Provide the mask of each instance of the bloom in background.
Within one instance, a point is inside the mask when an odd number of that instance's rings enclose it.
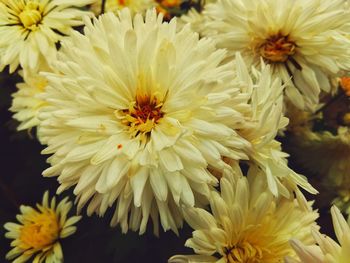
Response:
[[[282,152],[281,145],[275,138],[279,130],[286,127],[288,123],[288,119],[284,117],[282,109],[283,109],[283,87],[280,80],[272,77],[270,65],[261,64],[262,70],[258,71],[253,67],[250,74],[241,57],[238,53],[236,57],[236,69],[240,80],[244,83],[241,88],[243,93],[250,94],[249,103],[251,109],[245,113],[246,121],[246,125],[239,130],[239,134],[252,144],[252,148],[249,154],[250,161],[260,167],[266,177],[270,191],[276,196],[280,194],[289,199],[292,191],[296,192],[298,197],[301,193],[296,186],[300,186],[309,192],[314,194],[318,192],[308,183],[306,178],[294,172],[288,165],[287,160],[288,154]]]
[[[350,107],[349,98],[347,94],[346,86],[347,78],[342,78],[340,82],[342,88],[338,88],[338,92],[333,97],[329,96],[323,99],[323,103],[318,106],[319,110],[314,113],[309,113],[298,110],[292,107],[288,107],[288,115],[291,120],[292,125],[288,127],[287,148],[298,165],[302,167],[312,175],[318,177],[317,182],[322,184],[324,196],[328,195],[329,199],[336,198],[333,202],[343,211],[350,213],[350,180],[349,176],[350,166]],[[326,207],[330,201],[324,198]]]
[[[105,7],[105,12],[109,12],[107,11],[113,12],[117,14],[118,11],[126,7],[129,8],[132,13],[132,14],[141,13],[145,13],[147,9],[149,9],[157,6],[157,2],[154,0],[106,0]],[[102,8],[101,3],[102,5],[102,0],[95,0],[95,2],[91,7],[93,12],[98,16],[101,12]]]
[[[198,205],[209,198],[209,190],[219,182],[206,168],[222,171],[231,167],[223,161],[222,157],[237,160],[247,157],[245,153],[250,144],[238,135],[236,130],[244,125],[244,117],[241,111],[247,109],[247,95],[240,92],[240,82],[236,82],[232,64],[221,64],[227,53],[223,50],[217,50],[213,41],[209,39],[200,39],[188,26],[176,31],[176,19],[168,23],[162,23],[162,15],[157,15],[155,9],[147,12],[145,19],[139,13],[132,19],[129,9],[123,9],[117,17],[111,13],[102,15],[92,23],[88,20],[84,35],[77,32],[63,43],[55,69],[62,74],[46,74],[49,84],[42,96],[50,105],[43,107],[39,116],[42,121],[40,128],[41,140],[49,146],[42,153],[53,154],[48,160],[52,166],[44,172],[44,176],[59,176],[60,192],[76,184],[74,192],[77,196],[79,209],[89,201],[88,214],[95,212],[101,215],[110,207],[117,203],[112,225],[120,223],[124,233],[130,228],[144,233],[150,214],[155,221],[154,226],[158,227],[158,212],[163,229],[176,231],[183,221],[179,210],[180,205],[191,206]]]
[[[327,1],[312,0],[308,1],[302,0],[289,0],[285,1],[275,0],[248,1],[226,0],[219,0],[215,3],[206,5],[203,12],[205,19],[199,32],[205,36],[211,36],[216,40],[219,48],[227,48],[233,56],[236,51],[240,51],[245,59],[254,63],[259,63],[261,56],[266,63],[272,64],[272,74],[281,78],[286,86],[285,92],[290,101],[300,108],[313,109],[318,102],[318,98],[321,90],[329,92],[331,88],[328,80],[328,76],[337,74],[340,70],[350,70],[350,59],[348,31],[350,20],[350,16],[343,0]]]
[[[6,259],[7,259],[17,263],[25,262],[34,257],[33,262],[63,262],[63,255],[61,246],[59,240],[67,237],[73,234],[76,230],[74,224],[80,220],[81,216],[75,216],[68,218],[66,218],[72,206],[72,202],[68,201],[68,198],[64,198],[57,206],[55,196],[49,202],[49,194],[47,190],[43,197],[42,204],[37,204],[37,208],[22,205],[20,208],[21,213],[16,217],[20,224],[10,222],[3,225],[8,232],[4,235],[10,239],[14,239],[11,243],[12,250],[6,254]]]
[[[184,214],[187,221],[194,230],[192,238],[188,239],[185,245],[193,249],[197,255],[184,256],[178,255],[171,258],[168,262],[175,263],[200,263],[204,262],[237,263],[258,262],[271,263],[282,262],[285,256],[295,257],[295,253],[289,243],[289,239],[295,237],[310,245],[314,243],[311,234],[311,228],[316,226],[315,220],[318,216],[317,212],[313,211],[309,204],[308,210],[301,208],[296,200],[292,200],[275,198],[267,188],[266,181],[258,174],[258,170],[253,167],[248,174],[248,178],[241,175],[223,177],[220,182],[221,194],[213,191],[210,203],[212,214],[200,208],[184,208]]]
[[[35,72],[35,73],[29,70],[26,70],[20,74],[24,77],[24,82],[17,84],[17,91],[12,94],[13,99],[12,104],[10,111],[14,112],[13,118],[20,122],[19,127],[18,125],[17,130],[25,130],[30,129],[37,126],[40,122],[38,118],[38,114],[41,107],[43,107],[46,103],[42,99],[38,98],[39,94],[43,93],[48,83],[46,78]]]
[[[300,260],[296,260],[289,258],[286,259],[286,263],[348,263],[350,258],[350,230],[349,226],[342,215],[337,207],[333,206],[331,209],[331,213],[335,232],[337,238],[340,244],[337,243],[329,237],[321,234],[317,230],[312,231],[313,236],[318,245],[309,246],[301,241],[296,239],[291,241],[291,245],[292,245]]]
[[[180,7],[182,3],[188,1],[182,0],[106,0],[105,7],[105,12],[114,12],[116,15],[122,8],[129,8],[132,14],[140,13],[145,14],[147,9],[156,8],[158,13],[162,13],[165,19],[169,20],[176,15],[179,15],[184,10]],[[102,8],[102,1],[98,0],[91,7],[92,11],[97,15],[101,14]]]
[[[24,68],[29,68],[35,71],[42,62],[46,62],[49,64],[56,58],[56,43],[60,41],[63,37],[71,33],[72,27],[82,25],[82,16],[89,13],[81,10],[75,7],[81,7],[93,2],[95,0],[77,0],[71,1],[49,0],[0,0],[0,72],[5,66],[10,65],[10,73],[14,72],[17,68],[19,64]]]
[[[202,28],[202,23],[204,23],[204,17],[202,14],[205,4],[213,3],[217,1],[218,0],[197,0],[195,6],[190,8],[186,13],[180,16],[179,23],[180,25],[189,23],[191,26],[192,30],[196,32],[200,32]]]

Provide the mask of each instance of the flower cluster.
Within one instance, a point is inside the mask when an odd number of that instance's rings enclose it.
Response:
[[[210,0],[105,0],[0,0],[0,70],[24,79],[17,84],[10,109],[18,125],[16,130],[35,130],[37,139],[44,147],[42,154],[49,155],[43,177],[57,177],[59,194],[71,188],[78,214],[85,208],[88,215],[97,214],[102,217],[111,210],[111,226],[119,225],[123,234],[131,230],[144,234],[152,221],[155,236],[161,230],[178,233],[185,221],[194,229],[192,237],[184,244],[194,250],[195,255],[175,255],[168,260],[173,263],[252,263],[347,262],[350,257],[350,230],[340,211],[334,206],[331,210],[335,229],[340,245],[320,234],[316,219],[320,216],[313,202],[306,198],[318,193],[326,195],[325,185],[332,196],[325,204],[335,203],[342,211],[350,213],[350,191],[348,175],[350,171],[350,83],[347,73],[350,69],[350,10],[345,0]],[[63,252],[59,241],[75,232],[80,216],[66,217],[73,204],[65,199],[56,206],[55,197],[49,203],[47,191],[41,204],[35,208],[20,206],[19,224],[5,223],[6,237],[13,239],[7,259],[22,262],[32,259],[36,262],[63,262]],[[288,162],[290,153],[294,162]],[[297,173],[304,170],[308,176]]]

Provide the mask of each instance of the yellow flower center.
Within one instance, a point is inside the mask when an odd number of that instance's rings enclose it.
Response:
[[[122,111],[124,116],[122,118],[122,123],[130,127],[129,129],[131,133],[134,137],[138,136],[139,134],[148,135],[154,127],[160,120],[165,114],[161,111],[163,104],[157,97],[153,95],[151,96],[138,93],[136,97],[136,100],[130,103],[129,108]]]
[[[228,250],[227,255],[227,259],[228,263],[260,263],[263,257],[263,253],[262,249],[256,246],[252,245],[247,242],[242,242],[242,243]]]
[[[58,219],[55,212],[51,209],[47,208],[42,208],[40,212],[36,211],[33,212],[29,215],[25,216],[23,226],[20,231],[20,236],[19,238],[22,244],[20,246],[24,249],[33,248],[37,250],[41,250],[48,246],[52,244],[58,239],[60,230],[59,223]]]
[[[289,40],[288,36],[284,36],[280,34],[275,35],[269,38],[259,47],[260,55],[268,61],[271,62],[283,62],[287,61],[289,57],[295,54],[296,50],[296,44],[292,41]]]
[[[42,14],[40,10],[40,4],[36,2],[30,1],[26,4],[26,5],[22,12],[19,15],[20,22],[22,23],[25,28],[32,30],[36,29],[38,24],[39,24],[42,19]]]

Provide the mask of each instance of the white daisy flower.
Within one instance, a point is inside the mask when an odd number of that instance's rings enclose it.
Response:
[[[305,177],[294,172],[289,166],[286,158],[290,155],[282,152],[281,145],[275,138],[279,130],[286,127],[288,123],[288,119],[283,114],[283,87],[280,80],[272,77],[270,65],[261,64],[261,71],[258,71],[253,67],[250,74],[241,57],[238,53],[236,56],[236,68],[239,78],[243,84],[241,88],[243,93],[250,94],[249,100],[250,110],[245,113],[246,121],[246,125],[239,130],[239,134],[252,144],[252,148],[249,154],[250,162],[259,166],[266,176],[269,188],[275,196],[280,194],[290,199],[292,190],[298,193],[298,197],[301,193],[296,186],[300,186],[309,192],[314,194],[318,192],[310,185]]]
[[[4,236],[10,239],[14,239],[11,243],[12,250],[6,254],[6,259],[19,263],[26,262],[32,258],[33,262],[43,262],[52,263],[63,262],[63,255],[61,246],[59,240],[67,237],[75,233],[76,229],[74,225],[82,218],[79,216],[67,217],[72,206],[72,202],[68,201],[68,198],[65,198],[56,205],[56,199],[54,196],[49,203],[49,194],[47,190],[43,197],[42,204],[37,204],[37,208],[22,205],[20,208],[21,213],[16,217],[20,224],[10,222],[3,225],[8,232]]]
[[[237,51],[241,52],[246,60],[258,64],[261,56],[268,63],[272,65],[272,74],[281,78],[286,86],[285,92],[290,101],[300,108],[313,109],[318,102],[318,98],[321,90],[329,92],[331,88],[327,76],[333,76],[341,70],[350,70],[350,59],[348,30],[350,22],[349,10],[345,8],[344,0],[325,1],[313,0],[288,0],[284,1],[276,0],[263,0],[259,1],[253,0],[219,0],[215,3],[206,5],[204,12],[205,20],[200,31],[203,35],[213,37],[217,42],[218,47],[228,49],[232,55]]]
[[[314,229],[313,234],[314,238],[318,245],[309,246],[299,240],[295,239],[290,242],[298,256],[299,260],[288,258],[286,259],[286,263],[348,263],[350,258],[350,230],[349,226],[337,207],[333,206],[331,209],[331,213],[335,232],[337,238],[340,244],[333,240],[329,237],[322,234],[315,230]]]
[[[10,73],[14,72],[17,68],[19,64],[24,68],[29,68],[35,71],[42,62],[50,64],[56,57],[56,44],[66,35],[71,35],[72,27],[82,25],[82,16],[89,13],[78,9],[77,7],[81,7],[93,2],[95,0],[76,0],[72,1],[64,0],[0,0],[0,72],[5,66],[10,65]]]
[[[227,53],[223,50],[216,50],[213,41],[209,39],[201,39],[187,27],[177,32],[175,19],[169,23],[162,23],[162,15],[157,16],[156,11],[148,11],[144,22],[142,15],[138,14],[132,20],[129,9],[123,9],[117,17],[111,13],[103,15],[92,24],[88,20],[84,35],[75,32],[70,40],[64,41],[55,69],[62,74],[45,74],[50,83],[42,97],[51,105],[42,109],[40,131],[42,141],[49,145],[42,153],[53,154],[48,160],[52,166],[44,172],[44,176],[57,176],[61,184],[60,191],[76,185],[74,192],[78,197],[80,207],[89,201],[88,213],[96,212],[103,215],[108,207],[117,204],[112,224],[120,223],[124,232],[130,227],[134,230],[140,229],[140,234],[145,231],[150,214],[158,221],[158,211],[163,228],[176,231],[181,224],[182,218],[179,213],[179,205],[193,206],[209,197],[209,189],[217,184],[217,179],[207,171],[207,167],[218,170],[231,169],[221,158],[239,159],[248,158],[244,152],[250,145],[234,131],[244,124],[244,116],[239,112],[246,108],[247,95],[240,93],[239,84],[235,82],[235,75],[232,64],[221,64]]]
[[[311,227],[316,227],[315,220],[318,216],[317,212],[313,211],[311,207],[306,211],[300,207],[295,200],[281,199],[275,198],[267,188],[265,182],[254,167],[250,172],[248,178],[241,175],[237,178],[227,177],[222,178],[220,183],[221,193],[213,192],[210,203],[212,214],[201,208],[184,208],[184,217],[194,230],[192,238],[188,239],[185,246],[192,248],[197,255],[177,255],[168,260],[172,263],[201,263],[205,262],[228,263],[240,263],[257,262],[272,263],[281,262],[286,255],[294,257],[295,253],[289,243],[289,239],[297,237],[307,244],[313,244],[311,233]]]
[[[121,9],[125,8],[129,8],[132,14],[141,13],[145,13],[147,9],[154,7],[158,4],[155,0],[106,0],[105,7],[105,12],[113,12],[117,14]],[[91,7],[92,11],[97,15],[101,14],[102,8],[102,1],[100,0],[95,0],[95,2]]]
[[[40,124],[38,117],[39,109],[47,103],[38,97],[39,94],[43,93],[48,83],[47,79],[43,76],[39,75],[39,73],[28,70],[24,70],[21,74],[23,76],[24,82],[17,84],[17,91],[11,96],[13,97],[12,104],[10,111],[14,112],[13,118],[20,122],[19,127],[18,125],[17,130],[23,130],[32,129]],[[44,71],[48,71],[47,69]]]

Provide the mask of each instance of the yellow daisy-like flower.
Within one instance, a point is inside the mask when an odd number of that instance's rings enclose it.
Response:
[[[350,259],[350,228],[343,216],[337,207],[333,206],[331,209],[332,220],[336,236],[339,242],[339,244],[326,235],[323,235],[316,230],[312,231],[313,236],[318,245],[319,246],[313,245],[311,246],[304,243],[299,240],[294,239],[290,242],[298,255],[299,260],[288,258],[286,259],[286,263],[348,263]]]
[[[81,7],[93,2],[93,0],[76,0],[72,1],[50,0],[0,0],[0,72],[5,66],[10,65],[10,72],[14,72],[19,64],[24,68],[36,69],[43,62],[51,63],[56,58],[56,43],[61,40],[64,36],[70,35],[72,31],[72,27],[82,25],[82,16],[88,14],[88,12],[80,10],[76,7]]]
[[[75,216],[68,218],[66,218],[72,206],[72,202],[68,201],[68,198],[64,198],[57,206],[55,196],[49,202],[49,194],[47,190],[43,197],[42,204],[37,204],[37,208],[22,205],[20,208],[21,213],[16,217],[20,224],[9,222],[4,225],[5,229],[8,231],[4,236],[10,239],[14,239],[11,243],[12,250],[6,254],[6,259],[13,260],[17,263],[25,262],[34,257],[33,262],[45,262],[49,263],[54,262],[63,262],[63,255],[61,246],[59,240],[74,234],[77,228],[73,225],[80,220],[81,216]]]
[[[21,73],[25,81],[16,85],[18,89],[13,95],[12,105],[10,111],[14,112],[13,118],[20,122],[20,124],[17,128],[17,130],[25,130],[30,129],[37,126],[40,122],[38,118],[37,118],[40,108],[47,104],[43,100],[38,97],[39,94],[43,93],[48,83],[47,79],[39,74],[35,72],[34,74],[31,70],[26,70]]]
[[[193,237],[188,240],[185,245],[193,249],[197,255],[178,255],[171,258],[168,262],[175,263],[207,263],[211,262],[222,263],[254,263],[258,262],[271,263],[282,262],[285,256],[295,257],[295,253],[288,241],[293,237],[300,239],[306,244],[313,244],[311,233],[311,228],[316,226],[315,220],[319,216],[309,205],[307,210],[301,208],[296,200],[280,199],[275,198],[267,188],[266,181],[258,174],[257,168],[253,168],[249,171],[248,178],[240,175],[236,178],[232,176],[226,176],[220,181],[221,193],[213,192],[210,204],[212,214],[203,209],[197,208],[185,208],[184,212],[186,220],[194,230]],[[239,167],[235,170],[240,173]]]

